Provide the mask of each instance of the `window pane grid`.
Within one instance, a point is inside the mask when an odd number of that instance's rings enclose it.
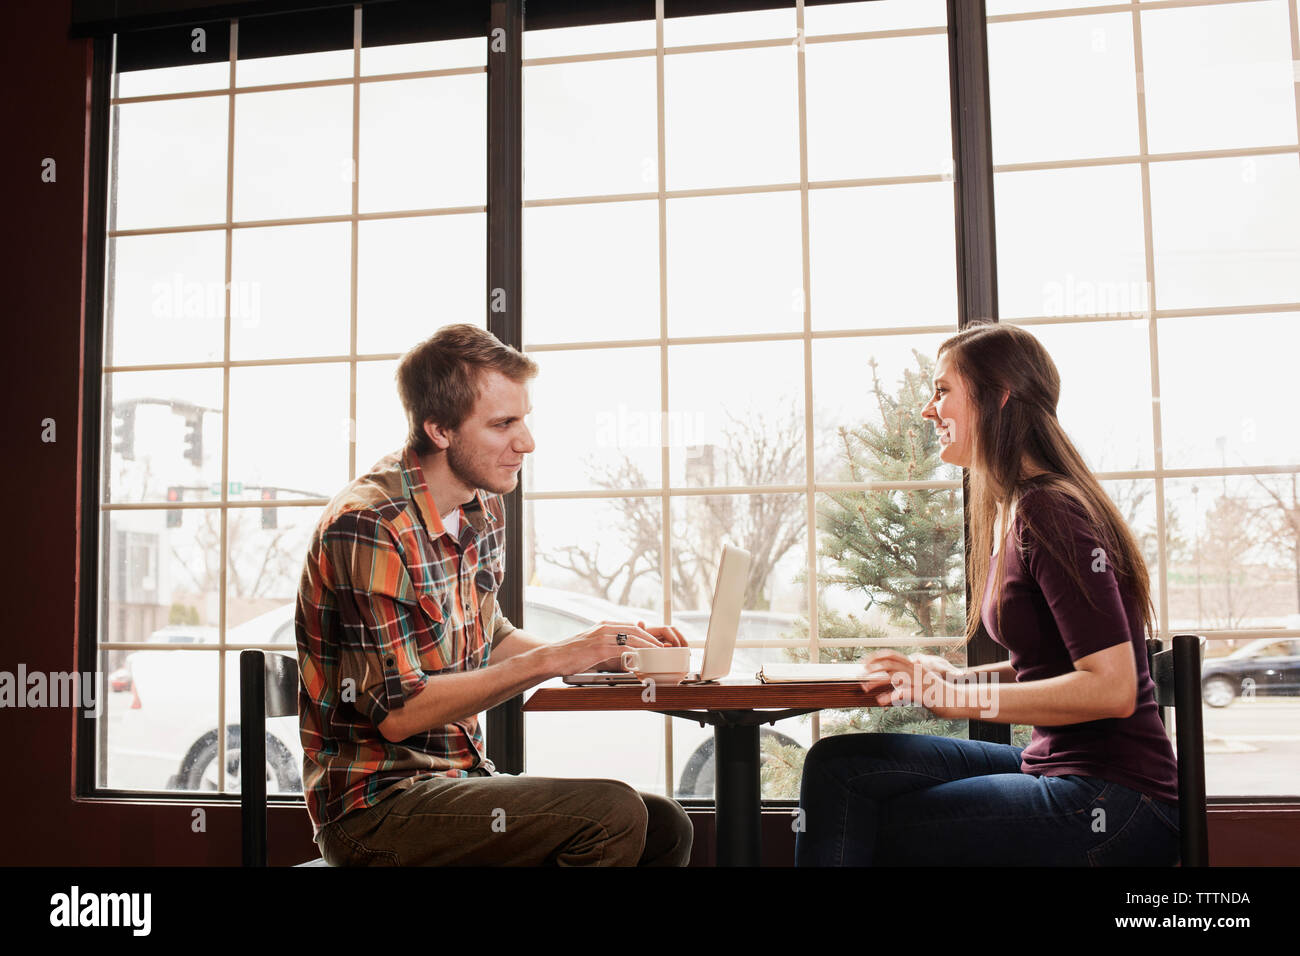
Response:
[[[898,640],[818,638],[816,494],[830,490],[961,486],[955,482],[819,482],[814,479],[813,341],[867,336],[953,332],[953,325],[874,327],[828,330],[812,328],[809,191],[855,187],[951,182],[948,174],[809,181],[804,45],[946,34],[942,26],[803,37],[803,3],[796,4],[798,38],[664,47],[662,2],[657,5],[657,49],[526,59],[524,68],[642,57],[656,58],[657,190],[629,194],[528,199],[525,209],[654,199],[658,206],[660,319],[658,337],[603,341],[528,343],[529,353],[578,352],[641,346],[659,349],[661,413],[669,416],[669,358],[675,349],[709,344],[799,342],[803,356],[804,484],[691,488],[672,484],[669,445],[661,445],[659,488],[599,492],[554,490],[525,492],[525,501],[657,496],[664,515],[660,566],[665,616],[670,620],[672,607],[670,510],[675,501],[709,495],[803,494],[806,502],[805,530],[809,629],[808,640],[740,641],[738,646],[758,648],[809,648],[815,659],[819,647],[895,646]],[[222,361],[206,362],[103,365],[104,373],[222,368],[221,500],[210,504],[180,502],[183,511],[215,510],[220,516],[220,553],[227,551],[227,513],[262,505],[229,499],[230,370],[248,367],[346,363],[349,383],[348,422],[356,422],[357,362],[395,360],[401,353],[358,354],[357,252],[359,222],[427,216],[484,213],[484,205],[360,213],[358,175],[351,178],[350,214],[236,222],[234,218],[235,97],[245,94],[349,85],[353,88],[352,163],[356,170],[360,151],[360,89],[366,83],[484,73],[484,67],[361,76],[360,16],[356,9],[352,77],[246,87],[234,86],[238,24],[231,24],[231,85],[224,89],[112,99],[113,107],[151,101],[216,96],[228,97],[225,223],[108,231],[109,239],[220,230],[225,234],[225,309]],[[710,336],[670,336],[667,264],[669,202],[674,200],[787,191],[799,193],[803,311],[800,331]],[[797,45],[799,181],[709,188],[667,189],[664,59],[676,55],[779,48]],[[350,222],[349,354],[272,359],[232,359],[230,301],[232,246],[235,229]],[[1153,229],[1151,170],[1166,163],[1300,154],[1294,143],[1149,153],[1142,62],[1142,14],[1153,10],[1263,3],[1267,0],[1161,0],[988,16],[988,24],[1131,12],[1136,63],[1139,149],[1137,154],[997,164],[997,174],[1130,165],[1140,169],[1147,305],[1135,315],[1149,320],[1154,468],[1096,473],[1099,479],[1154,478],[1158,551],[1160,633],[1169,634],[1165,482],[1170,479],[1296,474],[1300,465],[1167,468],[1162,448],[1157,320],[1300,312],[1300,301],[1209,307],[1160,308],[1156,299],[1156,258]],[[1132,315],[1041,315],[1014,318],[1014,324],[1032,327],[1122,321]],[[227,562],[222,559],[218,594],[218,643],[213,646],[181,646],[177,650],[217,650],[274,644],[226,644]],[[218,766],[225,766],[226,678],[224,652],[218,670]],[[1294,630],[1200,630],[1212,640],[1299,633]],[[168,510],[165,504],[110,502],[104,494],[102,512]],[[671,722],[665,717],[666,777],[671,794],[674,764]],[[1300,62],[1295,0],[1288,2],[1293,60]],[[276,507],[321,506],[328,498],[278,499]],[[357,475],[355,436],[348,444],[348,476]],[[115,649],[157,649],[157,645],[102,641]],[[927,645],[947,645],[958,638],[926,638]]]
[[[361,212],[359,207],[360,93],[362,85],[406,79],[485,74],[484,66],[360,77],[360,8],[353,11],[352,76],[328,80],[269,84],[186,93],[111,99],[115,135],[110,155],[118,155],[117,117],[121,109],[154,101],[227,99],[223,121],[226,129],[223,221],[158,225],[117,229],[117,195],[111,194],[107,234],[111,284],[114,243],[147,236],[160,237],[210,234],[223,236],[221,275],[224,289],[218,291],[210,304],[221,312],[221,343],[218,359],[194,362],[112,362],[112,345],[107,345],[101,367],[105,385],[105,406],[111,405],[111,375],[220,370],[220,402],[221,426],[218,438],[205,457],[220,456],[219,481],[213,481],[212,501],[166,501],[153,508],[148,502],[108,500],[106,483],[100,506],[107,528],[114,515],[136,515],[145,520],[159,512],[192,526],[195,522],[213,527],[217,533],[210,547],[215,580],[208,607],[214,624],[210,638],[167,637],[168,629],[157,631],[149,641],[112,639],[102,620],[100,645],[118,655],[133,651],[180,650],[202,652],[222,651],[218,658],[184,656],[193,662],[211,661],[211,669],[204,667],[202,681],[218,692],[213,767],[226,766],[227,727],[232,721],[228,697],[234,692],[238,674],[228,673],[227,652],[252,647],[285,652],[283,626],[273,643],[255,633],[239,636],[247,627],[232,627],[227,608],[235,587],[232,550],[235,518],[259,520],[253,509],[262,514],[263,528],[305,523],[307,532],[329,497],[282,488],[270,507],[263,501],[238,500],[231,478],[232,429],[230,423],[231,374],[235,373],[297,369],[338,369],[348,390],[341,423],[346,445],[345,477],[354,477],[357,469],[356,429],[358,367],[375,368],[400,358],[399,352],[363,352],[358,349],[358,231],[362,222],[413,221],[469,214],[482,217],[487,208],[483,204]],[[246,231],[289,226],[316,226],[349,223],[344,270],[349,286],[346,296],[346,353],[261,357],[232,355],[232,321],[238,322],[232,290],[235,243]],[[351,86],[349,145],[347,152],[352,170],[347,210],[334,215],[238,219],[233,215],[236,192],[236,108],[247,94],[318,90]],[[238,21],[230,21],[230,70],[233,75],[238,57]],[[219,794],[226,791],[229,775],[217,774],[212,782]],[[110,344],[113,309],[111,285],[107,303]],[[120,587],[101,574],[101,592],[112,586]],[[133,316],[131,309],[123,309],[119,322],[127,323]],[[115,547],[104,541],[100,556],[107,557]],[[192,644],[158,643],[180,639],[205,641]],[[149,696],[157,710],[160,696],[155,689]],[[164,789],[141,780],[140,789]],[[374,175],[381,175],[382,163],[376,163]],[[295,555],[306,544],[304,540],[295,545]],[[294,646],[290,632],[287,648]]]
[[[1243,580],[1215,591],[1214,576],[1207,577],[1207,597],[1228,607],[1202,610],[1202,556],[1216,513],[1243,500],[1229,496],[1229,483],[1240,493],[1298,472],[1293,448],[1250,448],[1253,417],[1237,423],[1189,419],[1186,409],[1198,392],[1217,383],[1188,381],[1188,337],[1229,336],[1229,322],[1269,326],[1274,335],[1293,326],[1300,304],[1282,274],[1295,271],[1298,248],[1295,235],[1263,217],[1235,216],[1228,209],[1264,206],[1294,210],[1298,193],[1294,176],[1300,133],[1300,34],[1296,3],[1238,0],[1193,4],[1148,2],[1005,14],[990,0],[990,48],[1002,39],[994,33],[1013,21],[1075,19],[1080,34],[1091,31],[1092,53],[1107,52],[1121,23],[1120,47],[1131,39],[1135,152],[1089,157],[1062,152],[1050,159],[1006,155],[995,164],[1001,205],[1015,196],[1016,177],[1052,175],[1064,170],[1130,170],[1139,212],[1142,292],[1131,302],[1110,309],[1083,297],[1057,314],[1033,315],[1032,291],[1007,307],[1015,284],[1001,281],[1004,319],[1049,335],[1110,320],[1144,319],[1149,366],[1153,469],[1119,473],[1097,469],[1097,478],[1150,478],[1154,498],[1152,572],[1161,639],[1190,630],[1210,640],[1210,663],[1224,644],[1297,634],[1300,615],[1287,616],[1281,628],[1271,626],[1288,586],[1264,582],[1274,565],[1238,549],[1231,552]],[[1016,237],[1005,230],[1026,225],[998,211],[999,261],[1013,260]],[[1278,792],[1236,777],[1210,787],[1220,792]],[[1190,435],[1221,431],[1218,462],[1194,451],[1207,443]],[[1234,736],[1240,732],[1212,710],[1207,708],[1207,733]],[[997,58],[991,63],[995,150],[1000,132]],[[1252,608],[1234,617],[1232,591],[1251,593]],[[1215,225],[1180,242],[1188,218]],[[1203,465],[1224,483],[1218,499],[1219,482],[1188,473],[1187,465]],[[1249,414],[1244,396],[1217,418]],[[1257,172],[1269,182],[1245,199],[1241,185],[1255,182]],[[1247,500],[1265,508],[1283,500],[1272,492]],[[1289,63],[1276,27],[1285,19],[1289,31]],[[1030,114],[1012,109],[1002,121],[1014,127]],[[1278,101],[1294,96],[1295,117],[1283,116]],[[1248,359],[1223,356],[1222,368],[1243,368]],[[1195,608],[1188,612],[1188,581],[1195,577]],[[1022,43],[1043,43],[1043,35],[1025,32]],[[1205,507],[1196,498],[1208,485],[1211,493]],[[1050,245],[1051,237],[1038,234],[1036,242]],[[1244,431],[1240,440],[1230,432],[1239,424]],[[1045,295],[1043,312],[1056,312]],[[1228,446],[1240,464],[1229,465]],[[1132,226],[1123,240],[1134,244]],[[1268,271],[1270,257],[1281,264]]]
[[[808,191],[858,186],[877,186],[953,182],[951,173],[864,177],[810,182],[808,168],[807,93],[804,68],[805,44],[947,34],[943,27],[841,34],[804,39],[772,40],[696,45],[675,50],[663,48],[664,21],[661,3],[656,22],[658,49],[620,54],[656,56],[656,190],[575,196],[536,196],[525,199],[525,209],[657,199],[659,214],[659,336],[570,342],[549,340],[545,334],[525,329],[525,349],[543,359],[549,354],[598,354],[615,348],[656,347],[660,356],[660,412],[666,420],[677,410],[669,396],[676,378],[669,369],[683,346],[789,344],[803,360],[796,360],[798,387],[804,405],[798,415],[804,454],[799,482],[755,486],[709,483],[699,487],[683,487],[670,480],[673,467],[670,443],[661,443],[658,488],[584,490],[538,490],[531,482],[523,497],[531,505],[541,502],[618,500],[657,495],[665,516],[684,502],[722,496],[744,497],[791,493],[800,496],[803,517],[799,562],[814,571],[805,584],[804,611],[812,620],[808,638],[793,640],[740,640],[737,646],[756,649],[809,649],[815,656],[820,648],[896,646],[900,641],[820,639],[816,631],[817,557],[815,494],[824,486],[813,479],[812,341],[828,336],[812,327]],[[798,290],[804,304],[791,331],[717,335],[686,335],[670,332],[670,223],[674,200],[781,193],[798,193]],[[796,62],[789,78],[795,90],[796,124],[791,131],[798,143],[798,180],[667,188],[674,159],[666,145],[666,75],[673,53],[718,53],[790,46]],[[672,522],[663,522],[660,566],[665,620],[677,620],[674,611]],[[604,53],[584,56],[524,60],[525,67],[608,59]],[[795,4],[797,36],[803,37],[803,4]],[[948,333],[955,331],[955,322],[924,329]],[[671,755],[665,770],[668,781],[675,777]],[[897,328],[897,333],[917,334],[914,326]],[[882,328],[861,329],[861,334],[880,335]],[[954,482],[941,481],[924,484],[953,488]],[[855,329],[833,334],[833,338],[853,336]],[[960,639],[938,639],[939,644],[956,643]],[[814,717],[814,740],[818,734]]]

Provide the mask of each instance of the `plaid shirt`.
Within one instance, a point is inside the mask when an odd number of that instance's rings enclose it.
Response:
[[[355,809],[373,805],[390,792],[434,776],[457,777],[497,772],[486,754],[477,715],[391,743],[377,729],[389,712],[423,691],[430,675],[471,670],[487,665],[492,647],[514,630],[494,600],[504,575],[504,509],[501,497],[480,492],[463,508],[458,538],[445,531],[415,455],[409,448],[382,458],[369,472],[349,484],[328,505],[313,534],[299,588],[295,621],[300,672],[299,717],[303,749],[303,784],[314,833]]]

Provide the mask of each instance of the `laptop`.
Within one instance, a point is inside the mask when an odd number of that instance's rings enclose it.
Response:
[[[717,572],[702,663],[699,671],[690,675],[681,683],[698,683],[715,682],[730,673],[739,626],[744,596],[751,560],[750,552],[730,545],[724,545]],[[581,686],[612,684],[640,684],[640,680],[633,674],[626,672],[588,672],[564,676],[563,683]]]

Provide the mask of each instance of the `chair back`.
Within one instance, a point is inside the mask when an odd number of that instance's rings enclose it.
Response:
[[[265,867],[267,863],[266,826],[266,721],[268,717],[292,716],[297,714],[299,674],[296,658],[276,653],[268,654],[258,649],[247,649],[240,652],[240,784],[242,865]]]
[[[299,676],[298,664],[295,657],[278,653],[264,654],[264,693],[267,719],[298,715]]]
[[[1147,641],[1149,667],[1161,720],[1166,723],[1165,707],[1174,707],[1178,776],[1181,855],[1183,867],[1208,867],[1208,843],[1201,680],[1201,647],[1203,639],[1194,634],[1180,634],[1173,636],[1171,649],[1161,649],[1161,641]]]

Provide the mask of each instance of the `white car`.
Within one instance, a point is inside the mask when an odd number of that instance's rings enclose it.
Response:
[[[214,791],[217,787],[216,656],[210,652],[179,651],[166,653],[138,652],[128,658],[134,700],[130,707],[119,705],[112,734],[110,771],[117,761],[117,781],[110,775],[110,786]],[[665,793],[665,718],[652,712],[535,712],[525,715],[527,774],[537,776],[614,778],[650,792]],[[557,589],[532,587],[525,589],[526,630],[547,641],[568,638],[603,620],[656,622],[655,613]],[[676,782],[672,792],[679,798],[713,797],[713,727],[682,719],[671,720]],[[301,792],[302,751],[296,716],[267,720],[267,788],[270,793]],[[292,602],[230,629],[227,642],[281,645],[285,654],[297,656]],[[239,790],[239,690],[238,651],[228,651],[225,694],[227,737],[225,790]],[[794,617],[747,611],[742,618],[741,640],[773,636],[768,630],[793,623]],[[760,735],[785,745],[811,747],[811,726],[805,718],[783,722],[788,734],[764,725]],[[678,614],[678,625],[694,647],[693,667],[699,667],[708,611]],[[751,677],[764,659],[780,659],[781,650],[738,648],[731,673]]]
[[[125,661],[131,699],[129,705],[110,700],[109,786],[130,789],[216,790],[218,658],[213,651],[134,651]],[[301,792],[301,751],[296,716],[267,721],[268,792]],[[282,645],[285,653],[296,657],[294,605],[290,602],[228,630],[228,642]],[[225,702],[227,726],[227,789],[238,790],[239,678],[238,651],[227,651]],[[176,628],[166,628],[149,636],[150,643],[216,643],[216,629],[188,629],[191,634],[175,634]]]

